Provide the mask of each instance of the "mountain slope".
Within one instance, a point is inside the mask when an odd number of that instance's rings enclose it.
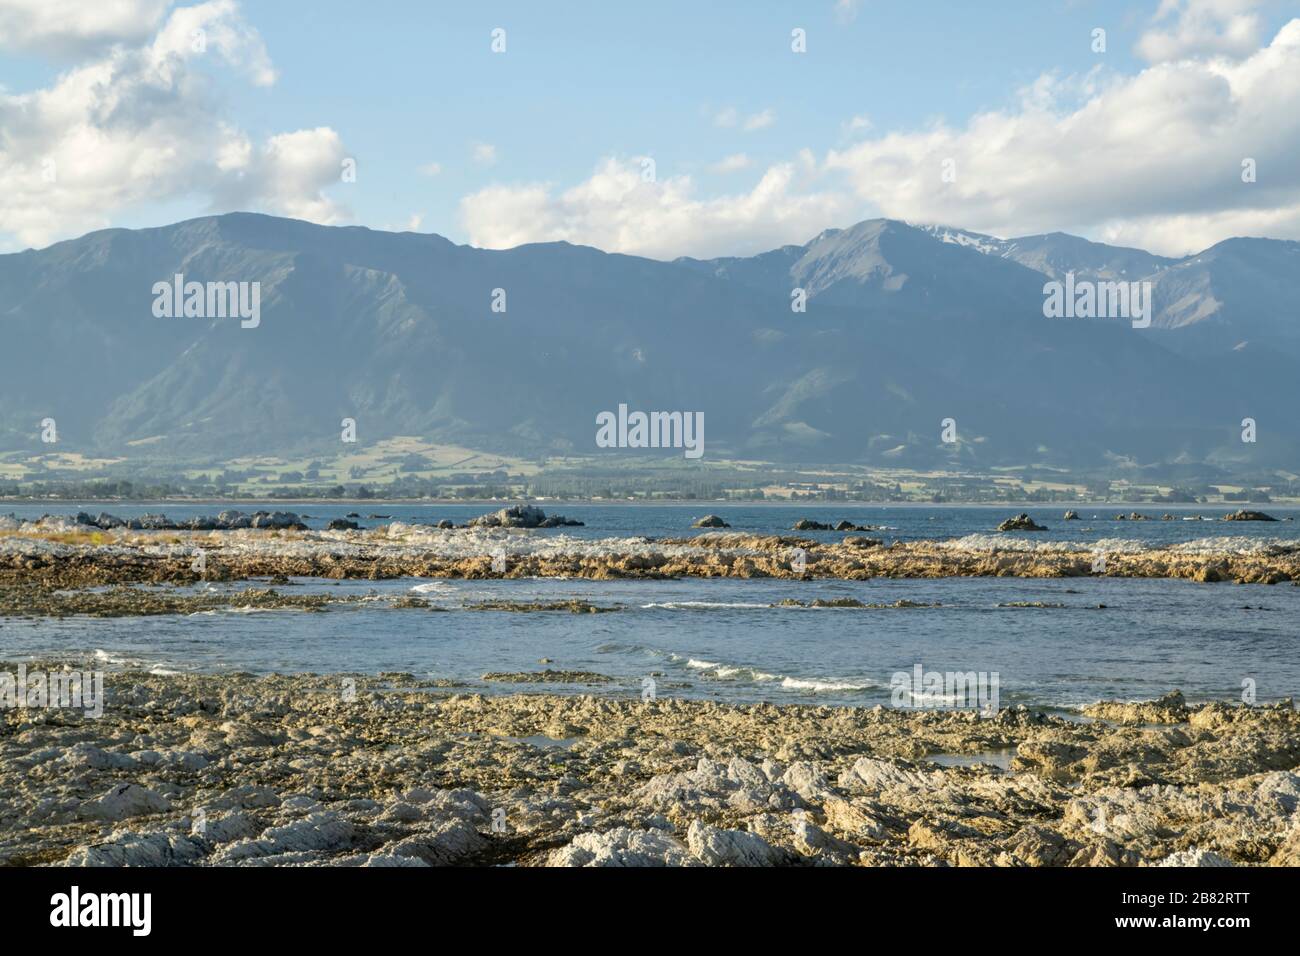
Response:
[[[663,262],[554,242],[498,251],[459,246],[439,236],[322,226],[252,214],[229,214],[143,230],[106,230],[41,250],[0,257],[0,450],[50,451],[37,440],[41,418],[57,418],[62,452],[129,453],[145,441],[150,454],[178,459],[339,449],[341,419],[356,418],[360,444],[400,434],[520,455],[595,454],[595,415],[618,409],[705,412],[707,457],[760,457],[792,462],[853,461],[914,466],[1042,464],[1100,468],[1107,460],[1292,462],[1300,429],[1277,416],[1298,395],[1286,348],[1295,327],[1282,305],[1294,281],[1292,244],[1234,240],[1175,263],[1067,237],[1006,241],[876,219],[750,258]],[[1124,323],[1044,319],[1042,270],[1070,267],[1074,254],[1081,272],[1156,266],[1157,299],[1177,297],[1168,321],[1139,333]],[[179,272],[190,282],[260,282],[262,319],[255,329],[228,318],[155,318],[152,288]],[[1267,440],[1243,449],[1236,435],[1246,415],[1268,422]],[[1254,337],[1245,349],[1220,347],[1249,323]],[[940,442],[940,420],[957,419],[959,442]],[[792,311],[791,291],[807,290],[807,311]],[[495,289],[504,291],[506,312],[492,311]]]

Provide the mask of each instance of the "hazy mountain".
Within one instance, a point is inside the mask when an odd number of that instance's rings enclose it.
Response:
[[[1300,325],[1295,304],[1300,293],[1300,242],[1250,238],[1232,238],[1182,260],[1156,256],[1142,250],[1111,246],[1060,233],[1005,240],[941,226],[918,227],[946,242],[963,245],[993,257],[1012,260],[1059,282],[1071,271],[1077,279],[1100,281],[1151,281],[1155,298],[1154,327],[1181,330],[1179,335],[1166,338],[1162,343],[1178,350],[1207,355],[1252,347],[1272,351],[1281,350],[1288,358],[1300,356]]]
[[[963,245],[992,256],[1011,260],[1058,281],[1063,280],[1068,272],[1073,272],[1077,278],[1099,281],[1121,280],[1133,281],[1152,276],[1180,260],[1157,256],[1142,250],[1108,245],[1059,232],[1011,239],[1002,239],[944,226],[919,226],[918,228],[946,242]]]
[[[0,256],[0,449],[49,452],[38,438],[42,418],[58,421],[60,450],[176,457],[339,449],[340,420],[355,417],[360,442],[404,434],[516,454],[595,453],[595,416],[624,402],[633,409],[706,413],[706,455],[909,465],[1042,463],[1099,468],[1109,461],[1287,464],[1295,461],[1300,429],[1282,410],[1296,405],[1298,243],[1234,239],[1180,261],[1057,234],[1006,241],[958,230],[877,219],[753,257],[662,262],[555,242],[493,252],[455,244],[439,236],[322,226],[258,215],[232,214],[147,230],[106,230],[40,250]],[[1126,321],[1045,319],[1042,284],[1065,273],[1153,281],[1158,309],[1152,329],[1134,331]],[[155,318],[153,286],[181,272],[188,282],[260,282],[261,316],[257,328],[241,328],[238,318]],[[1257,445],[1239,442],[1240,420],[1249,415],[1261,423]],[[940,442],[940,421],[957,420],[959,442]],[[792,311],[793,289],[808,293],[806,312]],[[506,312],[492,311],[494,290],[504,290]]]

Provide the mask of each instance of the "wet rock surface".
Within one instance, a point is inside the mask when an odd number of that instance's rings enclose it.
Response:
[[[165,514],[147,514],[137,518],[125,519],[103,512],[94,517],[85,512],[79,512],[72,520],[79,526],[109,530],[123,528],[131,530],[196,530],[201,531],[246,529],[284,529],[305,530],[306,526],[298,514],[291,512],[270,512],[262,510],[250,513],[234,510],[225,510],[214,516],[198,517],[177,522],[167,518]]]
[[[643,537],[584,539],[503,527],[443,529],[397,522],[366,530],[241,529],[221,531],[90,530],[62,519],[58,522],[27,523],[0,534],[0,588],[13,582],[67,588],[127,583],[187,583],[265,578],[315,577],[336,579],[577,577],[591,579],[700,577],[769,578],[932,578],[957,576],[1181,578],[1204,582],[1277,583],[1300,581],[1300,542],[1285,539],[1207,538],[1161,547],[1121,541],[1101,549],[1106,561],[1097,563],[1098,544],[1042,541],[992,534],[948,540],[894,541],[852,536],[838,543],[794,535],[761,535],[711,530],[690,537],[653,539]]]
[[[730,528],[729,524],[719,516],[711,514],[695,520],[692,524],[692,528]]]
[[[64,591],[34,583],[0,583],[0,615],[16,617],[68,617],[78,615],[94,617],[185,615],[224,609],[257,610],[289,609],[319,611],[342,601],[325,595],[285,594],[273,588],[252,586],[221,592],[185,592],[174,589],[148,589],[117,584],[104,590]]]
[[[575,866],[994,865],[1002,866],[1293,865],[1300,861],[1300,716],[1289,703],[1263,707],[1188,704],[1172,695],[1152,703],[1106,705],[1107,720],[1081,722],[1016,708],[986,719],[966,712],[723,704],[669,699],[515,694],[497,697],[448,693],[408,675],[207,676],[112,672],[106,678],[107,703],[101,720],[68,710],[0,711],[0,864],[253,866],[280,865],[402,866],[502,864]],[[982,754],[1013,751],[1009,772],[977,762]],[[943,766],[926,758],[947,753],[975,757],[969,766]]]
[[[878,529],[869,525],[858,525],[845,519],[834,524],[819,522],[811,519],[803,518],[794,523],[791,530],[798,531],[831,531],[844,532],[873,531]]]
[[[1038,524],[1025,512],[1000,522],[996,530],[1000,532],[1013,531],[1044,531],[1049,529]]]
[[[1225,516],[1224,515],[1223,521],[1253,521],[1274,522],[1279,520],[1263,512],[1251,510],[1242,509]]]
[[[560,516],[547,516],[542,509],[528,505],[509,507],[472,519],[468,522],[467,527],[497,528],[552,528],[566,526],[582,526],[584,522]]]

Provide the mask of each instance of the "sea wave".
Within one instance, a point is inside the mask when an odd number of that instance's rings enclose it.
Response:
[[[426,593],[455,592],[457,587],[445,581],[434,581],[415,585],[408,589],[412,592],[422,594]]]
[[[858,691],[870,689],[879,685],[874,682],[857,682],[841,681],[830,679],[822,680],[807,678],[785,677],[780,684],[782,688],[792,690],[811,691],[815,693],[826,692]]]
[[[696,658],[688,658],[683,662],[679,656],[672,655],[673,659],[683,663],[686,667],[703,672],[715,680],[732,680],[765,683],[775,682],[784,690],[808,693],[825,693],[863,691],[882,686],[877,682],[865,679],[819,678],[777,674],[742,665],[736,665]]]

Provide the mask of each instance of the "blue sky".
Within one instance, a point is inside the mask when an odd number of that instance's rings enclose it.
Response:
[[[724,190],[789,156],[792,144],[822,149],[844,141],[843,124],[865,114],[878,132],[913,129],[940,115],[960,119],[983,107],[1003,105],[1013,91],[1047,70],[1085,71],[1093,66],[1089,32],[1099,16],[1115,23],[1137,20],[1132,3],[878,3],[846,23],[829,3],[572,3],[559,5],[532,3],[437,4],[328,2],[305,24],[294,3],[262,3],[249,11],[283,75],[272,97],[240,89],[237,110],[267,133],[288,126],[335,126],[355,150],[368,184],[355,201],[360,217],[371,223],[400,222],[422,209],[426,228],[463,240],[456,207],[461,195],[495,181],[542,180],[573,184],[589,175],[600,156],[652,155],[662,175],[688,171]],[[775,120],[761,131],[716,126],[713,117],[727,108],[747,117],[771,110]],[[739,173],[710,174],[707,166],[742,152],[753,164]],[[809,30],[810,55],[795,57],[788,48],[793,25]],[[1134,30],[1115,27],[1116,57],[1130,61]],[[486,168],[472,160],[473,143],[495,144],[497,164]],[[507,30],[507,53],[489,53],[489,32],[499,25]],[[439,177],[420,176],[416,168],[432,161],[443,166]],[[1001,7],[993,17],[977,8]]]
[[[255,208],[324,221],[434,232],[485,246],[559,237],[653,255],[752,251],[878,214],[944,222],[1003,234],[1056,228],[1163,249],[1243,230],[1293,234],[1296,183],[1269,163],[1252,193],[1194,180],[1208,164],[1230,186],[1242,156],[1294,156],[1292,97],[1267,105],[1269,116],[1250,118],[1244,105],[1266,85],[1256,74],[1281,65],[1250,63],[1300,11],[1298,3],[1243,0],[1047,0],[996,3],[934,2],[472,3],[329,0],[216,0],[202,4],[136,0],[133,18],[77,31],[30,13],[31,0],[0,0],[0,170],[34,177],[44,156],[59,157],[57,192],[40,202],[0,204],[0,249],[21,248],[107,226],[147,226],[231,208]],[[1089,142],[1125,134],[1127,102],[1135,102],[1150,135],[1115,149],[1079,172],[1027,184],[1006,167],[1050,167],[1089,123]],[[1191,156],[1198,126],[1229,136],[1220,156]],[[67,78],[99,64],[111,75],[95,93]],[[655,187],[633,189],[629,176],[646,156],[655,161]],[[196,56],[167,33],[186,39],[193,24],[209,31],[209,47]],[[957,184],[942,184],[930,173],[948,154],[956,158]],[[1154,144],[1180,150],[1153,167],[1136,155]],[[356,159],[357,181],[342,183],[331,172],[340,158]],[[1224,75],[1236,76],[1222,102],[1202,110]],[[1097,173],[1074,205],[1054,198]],[[807,30],[807,54],[792,54],[790,31]],[[491,30],[506,30],[506,53],[491,52]],[[1104,55],[1091,49],[1096,27],[1107,30]],[[224,156],[222,141],[246,144],[240,157]],[[1107,98],[1101,120],[1085,111],[1097,97]],[[128,90],[107,109],[104,88]],[[265,60],[274,83],[248,64]],[[138,64],[132,51],[161,51]],[[93,152],[110,157],[93,169]]]

